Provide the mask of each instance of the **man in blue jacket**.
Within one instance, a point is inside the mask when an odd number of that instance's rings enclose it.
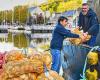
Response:
[[[68,19],[65,17],[61,16],[58,20],[58,24],[56,25],[52,35],[52,38],[50,46],[51,50],[52,58],[52,68],[51,69],[59,73],[59,72],[61,65],[61,51],[63,43],[63,41],[65,37],[72,38],[79,38],[79,35],[71,33],[69,30],[65,29],[65,28],[68,23]]]
[[[79,28],[81,28],[84,32],[87,37],[87,34],[91,35],[91,39],[89,41],[85,42],[87,45],[94,46],[95,44],[97,35],[99,31],[99,25],[97,17],[95,12],[91,9],[89,7],[87,3],[83,3],[82,6],[82,12],[80,12],[79,16],[79,20],[78,24]]]

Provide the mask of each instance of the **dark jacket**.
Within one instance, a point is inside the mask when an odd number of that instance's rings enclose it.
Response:
[[[50,45],[51,50],[52,49],[56,49],[61,50],[62,49],[63,41],[65,37],[72,38],[79,38],[79,35],[71,33],[70,31],[65,29],[59,22],[55,27],[55,28],[52,35],[52,39]]]
[[[82,12],[80,13],[79,18],[78,26],[81,27],[82,27],[83,31],[86,32],[87,32],[91,35],[97,36],[96,35],[98,34],[99,30],[99,25],[97,17],[95,12],[91,9],[90,8],[86,16],[83,15]]]

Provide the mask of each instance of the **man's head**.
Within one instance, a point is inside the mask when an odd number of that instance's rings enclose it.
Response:
[[[66,26],[68,23],[68,19],[66,17],[62,16],[60,16],[58,20],[58,24],[59,22],[62,26],[66,27]]]
[[[89,7],[87,3],[83,3],[82,6],[82,11],[83,15],[86,15],[88,13]]]

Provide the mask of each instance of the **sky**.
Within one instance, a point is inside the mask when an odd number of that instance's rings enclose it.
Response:
[[[35,2],[36,4],[36,1],[37,1],[38,4],[40,4],[47,1],[48,0],[5,0],[0,0],[0,11],[5,10],[13,9],[14,6],[20,5],[31,4]]]
[[[30,4],[35,2],[36,4],[36,1],[37,1],[38,4],[40,4],[47,1],[48,0],[5,0],[0,0],[0,11],[5,10],[13,9],[13,7],[19,5]],[[88,0],[83,0],[83,2],[86,2]]]
[[[85,3],[88,1],[86,0],[81,1],[84,3]]]

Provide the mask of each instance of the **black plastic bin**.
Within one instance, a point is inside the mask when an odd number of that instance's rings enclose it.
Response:
[[[82,74],[83,69],[86,57],[90,49],[82,46],[78,46],[69,44],[67,46],[67,44],[63,46],[62,54],[64,54],[64,61],[62,65],[64,74],[63,75],[64,79],[67,80],[79,80],[81,78],[80,75],[81,74]]]

